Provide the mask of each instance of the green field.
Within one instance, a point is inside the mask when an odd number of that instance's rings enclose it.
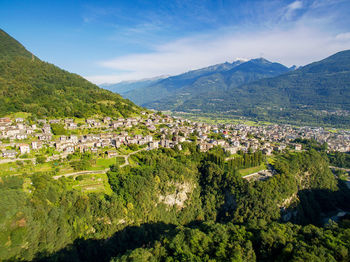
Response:
[[[265,164],[266,163],[261,164],[260,166],[247,168],[245,169],[241,169],[238,171],[241,176],[245,176],[253,173],[259,172],[259,171],[267,169],[267,168]]]
[[[106,174],[94,174],[92,175],[81,175],[75,178],[74,182],[73,183],[72,188],[79,190],[86,193],[98,192],[102,192],[111,195],[113,192],[108,182],[108,178]]]

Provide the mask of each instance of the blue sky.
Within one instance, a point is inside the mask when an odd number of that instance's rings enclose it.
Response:
[[[222,62],[243,58],[247,59],[261,57],[288,65],[304,65],[350,47],[350,0],[345,0],[239,1],[221,0],[223,1],[191,0],[116,1],[34,0],[0,0],[0,27],[21,42],[29,50],[43,60],[53,63],[69,71],[77,73],[98,84],[140,79],[164,75],[172,75]]]

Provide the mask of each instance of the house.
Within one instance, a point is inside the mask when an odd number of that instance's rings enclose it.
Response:
[[[2,156],[5,158],[15,158],[17,154],[18,153],[14,150],[6,150],[2,152]]]
[[[38,118],[37,123],[42,124],[46,124],[47,121],[44,119],[39,119]]]
[[[78,125],[77,124],[72,122],[73,123],[68,123],[68,129],[73,130],[78,128]]]
[[[295,150],[299,151],[302,150],[302,145],[300,144],[296,144],[295,146]]]
[[[103,122],[104,123],[106,124],[110,122],[111,120],[111,118],[109,117],[104,117]]]
[[[262,153],[268,156],[272,154],[273,149],[270,147],[266,147],[268,148],[264,148],[262,151]]]
[[[63,149],[64,152],[69,154],[74,152],[75,150],[74,146],[73,145],[69,145]]]
[[[149,149],[152,149],[150,150],[155,149],[159,148],[159,142],[157,141],[153,141],[149,143]]]
[[[10,118],[6,117],[2,118],[0,118],[0,125],[10,125],[12,121],[11,120]]]
[[[239,149],[238,147],[226,147],[225,149],[224,147],[224,151],[231,154],[236,154]]]
[[[90,125],[92,125],[97,121],[94,119],[86,119],[86,123]]]
[[[33,150],[36,150],[42,148],[42,143],[37,141],[33,141],[31,144]]]
[[[27,134],[23,133],[19,134],[17,134],[16,137],[16,139],[21,140],[26,139],[27,138]]]
[[[48,123],[53,124],[59,124],[60,122],[60,120],[58,119],[53,119],[48,121],[50,122]]]
[[[106,151],[107,157],[110,158],[118,156],[118,153],[115,151]]]
[[[17,118],[15,119],[16,123],[20,123],[24,122],[24,119],[22,118]]]
[[[153,137],[151,135],[147,135],[147,137],[146,135],[144,139],[148,142],[152,142],[153,141]]]
[[[69,124],[74,122],[74,120],[72,119],[65,119],[64,122],[65,124]]]
[[[45,134],[50,134],[51,132],[51,126],[48,124],[44,124],[43,128],[42,129]]]
[[[70,141],[71,142],[75,144],[78,143],[78,137],[74,135],[71,135],[69,139]]]
[[[30,146],[27,144],[20,144],[19,147],[21,154],[31,153],[30,152]]]
[[[52,139],[52,135],[51,135],[45,134],[47,135],[39,135],[38,138],[40,141],[50,141]]]
[[[94,147],[95,148],[91,148],[91,153],[97,154],[98,153],[98,149]]]

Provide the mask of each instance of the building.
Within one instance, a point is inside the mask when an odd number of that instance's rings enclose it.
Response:
[[[20,144],[19,147],[21,154],[31,153],[30,152],[30,146],[27,144]]]
[[[17,154],[18,153],[14,150],[6,150],[2,152],[2,156],[5,158],[15,158]]]

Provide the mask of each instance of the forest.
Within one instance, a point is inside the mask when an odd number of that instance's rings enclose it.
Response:
[[[258,165],[267,160],[259,153],[242,153],[233,161],[225,161],[225,154],[219,146],[205,153],[199,151],[194,143],[182,143],[182,150],[165,148],[140,152],[130,157],[132,165],[121,168],[116,164],[111,166],[107,175],[113,194],[85,193],[72,187],[72,178],[53,179],[54,172],[0,178],[0,195],[2,200],[0,204],[0,260],[10,261],[272,261],[350,261],[350,220],[348,214],[336,221],[327,220],[340,210],[349,212],[350,191],[329,169],[329,158],[324,150],[311,148],[304,152],[288,152],[277,156],[274,165],[277,174],[268,179],[248,182],[238,172],[241,168]]]

